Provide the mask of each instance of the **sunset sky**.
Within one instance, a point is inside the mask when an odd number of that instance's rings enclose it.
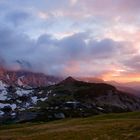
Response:
[[[22,69],[46,73],[44,74],[71,76],[99,77],[105,80],[113,80],[121,82],[136,81],[140,81],[140,0],[0,0],[0,63],[7,67],[15,70]]]

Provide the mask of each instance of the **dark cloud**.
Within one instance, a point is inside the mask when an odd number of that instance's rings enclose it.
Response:
[[[84,41],[87,37],[88,39],[88,34],[86,33],[78,33],[80,34],[75,34],[71,36],[64,38],[58,42],[60,43],[58,44],[61,49],[61,52],[63,52],[63,55],[68,54],[65,56],[71,58],[69,59],[75,58],[75,59],[83,56],[83,53],[86,53],[86,45]]]
[[[66,69],[72,69],[72,68],[75,62],[78,66],[82,65],[81,66],[83,70],[83,65],[89,66],[93,64],[92,60],[93,62],[94,60],[94,65],[99,67],[103,64],[98,64],[99,61],[102,61],[104,65],[109,64],[112,62],[110,60],[116,59],[121,52],[123,53],[120,55],[124,55],[129,52],[124,53],[125,44],[124,42],[120,42],[114,41],[111,39],[106,39],[100,40],[92,39],[88,33],[78,33],[58,40],[52,36],[47,34],[41,35],[38,39],[34,40],[30,39],[28,35],[22,34],[17,33],[12,30],[8,29],[0,29],[0,53],[4,60],[5,60],[8,67],[14,67],[47,73],[52,74],[64,74]],[[99,73],[105,70],[101,68],[100,67],[98,72]],[[98,73],[96,71],[95,70],[94,74]]]
[[[94,54],[94,57],[98,57],[99,59],[99,57],[103,58],[101,57],[105,58],[110,57],[115,54],[117,53],[119,48],[117,47],[120,47],[121,43],[113,41],[112,39],[104,39],[100,41],[98,41],[94,40],[89,43],[90,48],[90,52],[93,56]]]
[[[20,59],[28,57],[28,56],[31,52],[31,50],[33,50],[34,45],[34,41],[31,40],[27,35],[15,32],[14,30],[7,28],[2,28],[1,26],[0,31],[0,56],[5,60],[7,64],[13,63],[16,59]]]
[[[11,22],[14,26],[18,26],[22,24],[27,21],[27,20],[30,16],[27,12],[21,11],[12,11],[12,14],[11,12],[6,14],[5,18],[7,22]]]

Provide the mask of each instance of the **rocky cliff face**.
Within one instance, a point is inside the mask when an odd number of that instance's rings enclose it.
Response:
[[[36,87],[43,86],[51,85],[59,82],[60,80],[61,82],[61,78],[47,75],[40,73],[35,73],[27,71],[13,71],[7,70],[1,67],[0,70],[0,80],[9,85],[13,85],[26,86]]]

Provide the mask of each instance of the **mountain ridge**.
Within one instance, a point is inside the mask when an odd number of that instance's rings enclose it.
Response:
[[[77,80],[72,77],[69,77],[64,80],[56,84],[43,87],[29,88],[15,85],[13,86],[6,84],[1,81],[0,82],[0,122],[4,122],[8,120],[15,122],[23,122],[36,120],[41,121],[52,120],[73,117],[83,117],[105,113],[113,113],[133,111],[140,111],[140,98],[135,96],[128,93],[119,91],[116,87],[109,84],[103,83],[91,83]]]
[[[25,70],[18,70],[16,71],[12,70],[8,70],[2,67],[0,67],[0,80],[10,85],[28,86],[35,87],[42,86],[46,86],[50,85],[55,84],[61,81],[63,79],[60,77],[53,76],[49,75],[46,75],[42,73],[37,73]]]

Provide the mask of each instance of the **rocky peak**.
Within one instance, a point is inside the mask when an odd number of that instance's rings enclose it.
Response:
[[[64,80],[61,82],[61,84],[70,83],[76,82],[77,80],[70,76],[68,77]]]

